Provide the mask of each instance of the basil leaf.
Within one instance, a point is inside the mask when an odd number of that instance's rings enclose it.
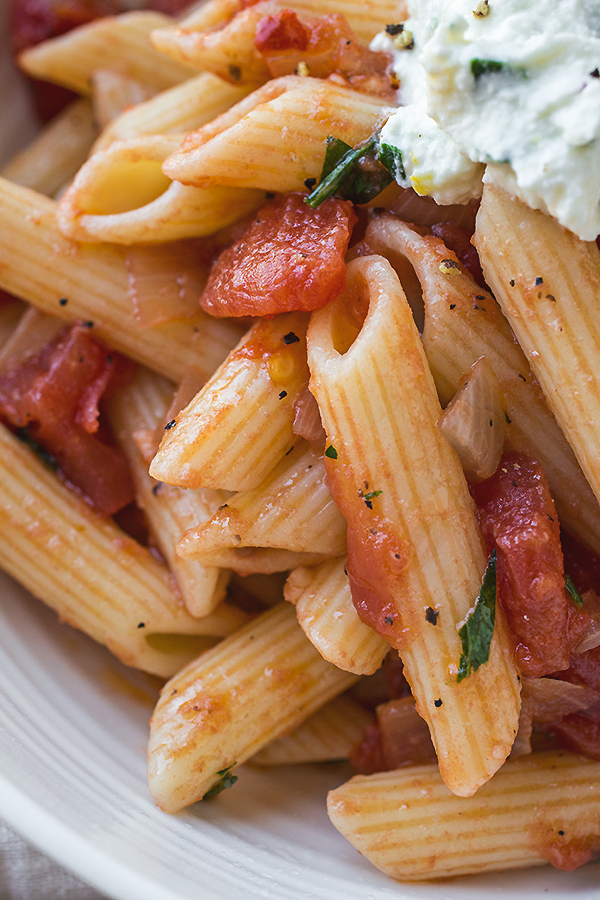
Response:
[[[576,588],[570,576],[566,572],[564,575],[565,587],[573,602],[576,607],[581,608],[585,605],[582,597]]]
[[[330,445],[326,448],[325,452],[325,456],[328,458],[336,460],[338,458],[338,454],[336,449],[331,445]]]
[[[471,60],[470,69],[476,81],[483,75],[500,71],[504,68],[505,64],[499,61],[475,58]]]
[[[54,472],[58,472],[58,464],[56,458],[39,444],[31,435],[27,426],[16,429],[15,436],[28,447],[38,458],[43,463]]]
[[[202,799],[204,800],[215,796],[234,785],[238,779],[238,776],[232,774],[230,770],[237,764],[234,763],[226,768],[218,771],[217,774],[220,778],[216,785],[206,792]]]
[[[458,633],[462,643],[462,650],[457,677],[458,683],[488,661],[495,621],[496,581],[496,551],[494,551],[489,561],[484,575],[480,592],[473,610],[468,616]]]
[[[402,151],[397,147],[393,145],[382,143],[379,149],[379,160],[392,177],[392,178],[398,182],[402,179],[406,179],[406,174],[403,163]]]
[[[355,148],[350,148],[342,140],[328,136],[326,155],[318,186],[304,199],[311,208],[316,208],[327,199],[335,194],[356,204],[362,204],[368,202],[378,195],[392,180],[390,174],[378,160],[379,131]],[[348,148],[342,153],[343,148]]]

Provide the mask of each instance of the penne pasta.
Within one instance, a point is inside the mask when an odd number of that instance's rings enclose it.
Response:
[[[137,503],[145,511],[155,540],[175,577],[186,606],[191,615],[201,617],[210,614],[224,597],[230,573],[215,567],[207,567],[196,561],[182,558],[176,553],[176,545],[182,532],[191,525],[208,518],[225,500],[223,493],[204,489],[187,491],[156,482],[148,473],[148,461],[140,451],[138,434],[147,430],[155,434],[162,425],[173,394],[173,385],[155,373],[141,369],[132,382],[118,392],[110,401],[110,417],[114,432],[129,461],[135,485]],[[238,623],[243,624],[245,618],[239,610]]]
[[[179,147],[180,139],[175,136],[151,135],[113,142],[107,149],[96,152],[81,169],[58,205],[56,217],[58,226],[64,235],[74,240],[120,243],[125,244],[169,241],[211,234],[243,217],[264,203],[264,192],[250,189],[241,190],[217,186],[205,189],[189,187],[168,179],[162,172],[161,165],[173,149]]]
[[[109,69],[99,68],[92,74],[92,102],[95,119],[101,129],[105,129],[110,123],[127,109],[148,100],[155,92],[138,81],[120,72]]]
[[[297,568],[290,573],[284,589],[285,599],[295,605],[299,623],[307,637],[325,659],[344,670],[363,675],[372,674],[380,667],[390,645],[370,627],[361,621],[354,607],[344,559],[326,561],[316,568]]]
[[[173,380],[181,380],[190,370],[197,372],[202,381],[206,380],[239,339],[239,329],[230,322],[216,320],[199,311],[193,318],[144,329],[136,327],[128,291],[128,277],[124,251],[108,245],[75,244],[62,235],[55,225],[56,204],[39,194],[0,179],[0,201],[4,214],[0,222],[0,287],[36,306],[40,310],[72,321],[77,319],[92,323],[96,333],[110,345]]]
[[[345,694],[328,703],[290,733],[279,738],[265,747],[250,759],[251,764],[261,766],[291,765],[347,759],[352,749],[360,740],[364,729],[372,718],[361,705]]]
[[[600,552],[600,508],[572,450],[552,414],[522,350],[515,341],[509,325],[492,296],[473,282],[460,267],[441,271],[442,260],[449,256],[456,263],[455,257],[435,238],[423,237],[408,225],[389,215],[382,215],[370,223],[367,233],[368,242],[375,252],[388,256],[393,265],[399,266],[403,257],[413,266],[420,280],[425,308],[423,343],[442,403],[447,404],[459,388],[463,377],[478,359],[485,356],[499,380],[502,392],[507,402],[505,422],[505,446],[507,451],[520,450],[538,460],[544,468],[562,524],[596,552]]]
[[[98,132],[92,107],[88,100],[81,99],[69,105],[64,111],[54,118],[26,148],[15,155],[0,171],[1,176],[15,183],[35,190],[52,197],[66,181],[70,181],[86,159]]]
[[[388,117],[390,110],[381,100],[317,79],[290,76],[273,80],[209,125],[187,136],[181,149],[166,161],[162,170],[173,179],[200,187],[223,185],[239,187],[256,187],[274,191],[303,190],[305,179],[318,175],[322,167],[328,135],[333,133],[352,146],[367,138]]]
[[[267,744],[296,727],[320,707],[349,687],[356,677],[325,662],[306,639],[297,623],[294,610],[285,602],[264,613],[216,648],[185,668],[165,686],[151,721],[149,752],[149,783],[151,794],[162,810],[175,812],[200,799],[219,782],[220,776],[247,760]]]
[[[156,561],[147,550],[128,537],[108,519],[94,513],[76,493],[60,483],[55,475],[21,442],[4,427],[0,425],[0,466],[3,488],[0,504],[0,553],[3,568],[59,614],[60,618],[104,644],[126,664],[166,677],[178,671],[181,666],[215,643],[217,638],[235,629],[240,622],[226,608],[201,621],[190,616],[172,590],[167,569]]]
[[[548,863],[569,870],[593,858],[600,850],[600,763],[562,751],[536,754],[508,761],[492,780],[472,798],[455,797],[443,784],[437,766],[427,765],[354,778],[328,795],[328,811],[333,824],[363,855],[388,875],[404,881],[436,879],[503,869],[516,869]]]
[[[191,403],[170,423],[150,468],[151,475],[158,480],[187,488],[204,487],[245,492],[258,487],[284,455],[294,446],[293,423],[293,403],[306,386],[308,374],[305,358],[305,337],[307,317],[304,313],[291,313],[260,322],[252,328]],[[301,339],[288,345],[283,338],[291,331]]]
[[[45,41],[22,52],[19,57],[20,66],[31,77],[59,84],[86,96],[92,93],[92,74],[99,69],[114,69],[150,88],[160,90],[171,87],[196,74],[192,68],[179,64],[153,49],[149,41],[149,35],[153,30],[170,24],[172,20],[158,13],[147,11],[134,11],[117,16],[100,18],[58,37]]]
[[[510,640],[499,604],[488,661],[461,680],[457,680],[461,648],[458,629],[471,610],[480,589],[485,559],[475,513],[459,462],[437,428],[440,406],[412,316],[396,275],[382,257],[364,257],[349,264],[346,291],[332,303],[312,315],[308,337],[308,355],[311,374],[310,388],[317,399],[328,438],[327,470],[333,495],[348,521],[348,565],[354,600],[360,615],[400,652],[419,712],[430,727],[444,781],[453,792],[468,797],[492,776],[509,754],[518,725],[520,691]]]
[[[277,548],[304,553],[317,553],[327,556],[336,556],[345,552],[346,523],[335,505],[326,485],[322,454],[300,439],[290,453],[283,457],[257,489],[237,494],[229,498],[210,519],[187,532],[179,544],[179,552],[186,557],[195,558],[224,549],[250,547]]]
[[[250,88],[231,85],[211,73],[202,73],[168,90],[163,91],[145,102],[123,112],[105,128],[94,146],[95,151],[105,149],[115,140],[122,140],[152,134],[183,134],[197,129],[212,120],[243,99],[249,93]]]
[[[245,576],[255,574],[269,575],[290,570],[298,566],[317,566],[327,558],[321,553],[298,552],[276,548],[247,547],[219,549],[202,556],[194,557],[207,566],[218,566],[231,569],[236,575]]]
[[[531,367],[562,430],[571,445],[596,498],[600,500],[600,437],[596,424],[600,418],[600,390],[596,379],[600,368],[600,328],[598,324],[598,299],[600,295],[600,252],[595,242],[583,242],[546,214],[532,209],[493,185],[486,185],[477,221],[476,242],[486,277],[529,360]],[[507,241],[508,234],[516,236],[513,241]],[[502,245],[503,253],[494,252]]]

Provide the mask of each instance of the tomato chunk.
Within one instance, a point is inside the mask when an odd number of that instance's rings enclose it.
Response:
[[[300,18],[294,10],[284,9],[273,15],[266,16],[258,24],[254,41],[256,49],[264,57],[272,78],[294,73],[300,63],[307,67],[307,73],[314,77],[326,78],[332,75],[345,80],[352,88],[394,100],[397,84],[392,77],[391,56],[385,52],[373,51],[359,43],[346,18],[339,14],[328,14],[312,18]]]
[[[479,509],[479,521],[490,550],[496,546],[498,559],[497,570],[498,595],[507,617],[509,627],[515,639],[517,663],[525,675],[533,678],[565,669],[569,666],[569,652],[589,623],[589,617],[574,608],[565,591],[564,568],[558,520],[544,471],[538,462],[520,453],[506,454],[493,477],[470,488]]]
[[[0,414],[14,427],[26,430],[25,434],[50,454],[64,478],[83,493],[90,503],[101,512],[110,515],[133,501],[134,493],[127,461],[119,449],[107,441],[107,436],[100,431],[98,419],[98,403],[107,390],[123,379],[129,370],[130,363],[118,354],[110,354],[89,336],[88,329],[80,324],[67,329],[22,364],[0,374]]]
[[[318,309],[342,293],[345,282],[345,254],[356,218],[350,202],[330,198],[315,210],[307,206],[301,193],[290,193],[276,198],[263,208],[241,238],[221,254],[212,270],[206,287],[200,299],[201,307],[215,317],[255,315],[269,316],[289,311]]]

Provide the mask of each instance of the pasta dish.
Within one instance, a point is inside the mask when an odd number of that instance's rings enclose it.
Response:
[[[212,0],[189,6],[175,0],[129,5],[117,0],[46,1],[14,0],[11,25],[14,50],[47,125],[0,170],[0,552],[2,568],[66,621],[107,647],[120,661],[165,682],[150,724],[148,788],[159,809],[172,814],[234,788],[246,764],[262,767],[349,759],[355,774],[328,794],[328,819],[362,855],[393,879],[412,881],[548,864],[570,872],[600,855],[600,442],[598,301],[600,284],[595,98],[599,88],[596,21],[584,4],[561,2],[566,24],[558,37],[517,0],[426,2],[326,0]],[[548,98],[547,82],[569,85]]]

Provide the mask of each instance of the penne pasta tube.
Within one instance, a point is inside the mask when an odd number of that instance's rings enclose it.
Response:
[[[128,295],[128,278],[124,250],[108,245],[75,244],[63,236],[55,224],[56,204],[39,194],[0,178],[0,201],[4,214],[0,222],[0,287],[28,301],[42,311],[72,321],[81,320],[93,323],[96,333],[111,346],[175,381],[179,381],[192,369],[203,381],[208,378],[239,339],[239,328],[230,322],[215,319],[199,311],[193,318],[144,329],[136,327],[131,300]]]
[[[250,761],[253,765],[264,766],[291,765],[347,759],[353,747],[361,740],[364,729],[372,720],[372,716],[358,703],[345,694],[329,702],[289,734],[281,737],[265,747],[252,757]]]
[[[173,21],[169,17],[150,11],[135,11],[120,15],[100,18],[60,36],[43,42],[23,51],[19,56],[19,64],[26,73],[32,77],[62,85],[80,94],[90,95],[92,91],[92,75],[98,69],[115,69],[155,90],[163,90],[181,82],[195,74],[195,70],[176,62],[155,50],[149,42],[149,35],[155,29],[169,25]]]
[[[303,190],[305,178],[319,176],[323,163],[328,135],[335,134],[352,146],[365,139],[389,116],[390,108],[381,100],[317,79],[289,76],[273,80],[209,125],[188,136],[179,151],[172,155],[163,166],[163,171],[173,179],[200,187],[219,184],[240,187],[255,187],[276,191]]]
[[[99,68],[92,75],[92,102],[95,119],[101,129],[104,129],[125,110],[149,99],[156,92],[138,81],[120,72],[111,69]]]
[[[178,136],[147,135],[112,143],[107,149],[96,152],[80,170],[71,186],[60,200],[57,210],[57,225],[64,235],[75,240],[120,243],[162,242],[208,235],[238,220],[264,203],[265,197],[262,191],[247,189],[235,189],[218,186],[204,189],[185,186],[166,177],[160,167],[171,151],[180,145]]]
[[[95,151],[105,149],[115,140],[122,140],[149,134],[183,134],[197,129],[212,120],[243,99],[252,88],[231,85],[211,73],[202,73],[170,89],[161,92],[151,99],[123,112],[104,130],[94,146]]]
[[[363,675],[372,674],[380,667],[386,654],[390,648],[388,642],[360,619],[353,604],[347,572],[345,559],[327,561],[315,568],[297,568],[290,573],[284,589],[285,599],[295,605],[299,624],[308,638],[325,659],[344,670]]]
[[[490,782],[471,798],[455,797],[443,784],[436,765],[426,765],[366,776],[357,776],[328,795],[328,811],[333,824],[363,856],[391,877],[404,881],[446,878],[464,874],[539,866],[549,862],[561,869],[571,870],[595,857],[600,851],[598,828],[600,821],[600,763],[563,751],[555,751],[509,760]]]
[[[201,617],[210,614],[224,597],[230,573],[215,567],[207,567],[196,561],[180,557],[175,549],[182,532],[191,525],[208,518],[225,500],[223,493],[204,489],[189,491],[156,482],[148,473],[148,465],[135,440],[139,433],[148,430],[154,433],[163,425],[165,413],[171,401],[174,385],[150,370],[140,369],[134,380],[120,390],[110,401],[110,417],[113,430],[129,461],[135,485],[137,502],[146,514],[154,539],[175,577],[186,606],[191,615]],[[246,618],[240,610],[231,609],[240,626]]]
[[[33,307],[25,307],[11,332],[0,348],[0,371],[6,372],[14,365],[18,366],[39,352],[46,343],[56,338],[65,326],[63,321],[55,317],[40,312]],[[23,310],[22,305],[19,310]]]
[[[272,0],[263,1],[239,11],[233,18],[216,30],[200,31],[196,29],[188,30],[182,22],[179,27],[159,29],[151,33],[151,41],[154,47],[174,60],[202,71],[208,71],[233,83],[258,85],[268,81],[270,74],[265,58],[256,49],[254,41],[258,24],[267,14],[277,12],[281,7]]]
[[[349,263],[345,294],[311,316],[308,339],[310,387],[318,402],[328,438],[326,464],[331,492],[348,522],[348,567],[354,602],[362,618],[399,650],[420,714],[429,725],[444,781],[453,792],[468,797],[490,778],[508,756],[518,725],[520,688],[502,610],[497,603],[493,636],[488,632],[489,658],[466,676],[458,675],[466,657],[457,631],[473,609],[481,587],[486,562],[475,513],[460,463],[435,425],[440,414],[438,399],[408,303],[390,263],[379,257],[363,257]]]
[[[497,303],[489,293],[477,286],[461,267],[455,268],[456,258],[437,238],[420,236],[413,228],[390,215],[383,215],[370,222],[366,238],[374,251],[388,257],[394,266],[400,266],[406,258],[417,273],[422,288],[425,313],[423,344],[442,403],[447,404],[460,387],[462,379],[476,361],[484,356],[493,368],[507,403],[505,421],[505,446],[507,451],[519,450],[537,459],[545,470],[562,525],[595,551],[600,553],[600,509],[572,450],[552,414],[527,361]],[[451,258],[453,266],[443,266],[443,260]]]
[[[26,148],[15,155],[0,171],[0,175],[9,180],[52,197],[66,181],[70,180],[85,161],[98,132],[91,104],[88,100],[81,99],[71,104],[54,118]]]
[[[201,621],[191,617],[173,591],[168,570],[154,559],[150,553],[122,532],[111,520],[94,513],[76,493],[59,482],[58,478],[21,442],[4,427],[0,426],[0,466],[3,488],[0,500],[0,556],[3,568],[36,596],[56,611],[62,619],[106,646],[126,664],[166,677],[213,644],[217,638],[235,629],[240,620],[233,621],[227,608]]]
[[[308,375],[305,353],[306,314],[291,313],[260,321],[246,335],[196,397],[168,426],[158,451],[150,467],[151,475],[158,480],[187,488],[204,487],[236,491],[250,490],[259,486],[279,461],[297,443],[293,433],[293,409],[295,399],[306,386]],[[287,344],[284,337],[292,331],[299,341]]]
[[[600,416],[600,389],[597,376],[600,369],[600,252],[595,242],[583,242],[545,213],[531,209],[496,186],[487,184],[477,218],[476,243],[486,277],[530,363],[531,367],[562,430],[571,445],[596,498],[600,501],[600,433],[597,426]]]
[[[175,812],[200,799],[219,782],[221,775],[247,760],[268,743],[289,732],[322,706],[353,684],[355,677],[325,662],[306,639],[289,604],[283,603],[264,613],[214,649],[189,665],[165,686],[151,721],[148,763],[150,792],[159,807],[168,812]]]
[[[206,566],[218,566],[230,569],[238,575],[243,576],[258,574],[268,575],[281,572],[286,572],[299,566],[317,566],[327,558],[321,553],[298,552],[276,548],[247,547],[218,549],[203,556],[195,557]]]
[[[337,556],[345,552],[346,523],[334,503],[326,484],[322,453],[314,449],[304,441],[298,440],[292,451],[277,464],[258,488],[231,496],[210,519],[187,531],[177,548],[182,556],[194,558],[223,549],[238,547],[267,547]]]
[[[377,33],[385,30],[386,25],[403,21],[409,16],[404,0],[294,0],[292,7],[294,11],[311,16],[317,16],[331,14],[341,14],[345,16],[358,39],[367,45]],[[243,8],[241,0],[210,0],[178,22],[179,26],[186,31],[206,31],[224,24]],[[280,8],[288,8],[284,4],[280,4]]]

